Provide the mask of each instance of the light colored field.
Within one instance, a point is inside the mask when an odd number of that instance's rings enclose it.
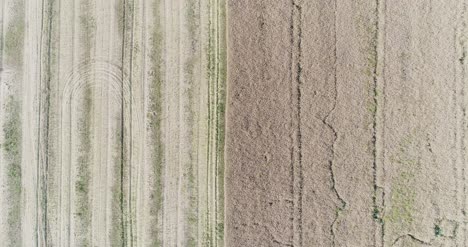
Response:
[[[0,242],[2,246],[224,246],[224,120],[226,59],[225,38],[225,4],[223,0],[43,0],[1,0],[0,49],[0,207]]]
[[[277,0],[102,0],[0,0],[0,246],[225,246],[329,246],[467,246],[467,121],[467,0],[428,1],[424,0]],[[224,177],[225,159],[224,146],[226,129],[226,191]],[[227,72],[228,76],[227,108],[225,98]],[[224,112],[228,112],[225,129]]]
[[[228,5],[228,55],[229,72],[226,158],[226,244],[233,246],[467,246],[467,181],[466,122],[467,92],[467,0],[432,1],[407,0],[305,0],[271,1],[229,0]]]

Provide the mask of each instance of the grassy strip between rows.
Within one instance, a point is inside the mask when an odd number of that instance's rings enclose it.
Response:
[[[90,192],[91,175],[92,153],[91,135],[93,106],[91,84],[93,82],[88,80],[83,82],[84,83],[81,101],[82,110],[78,120],[78,137],[79,141],[78,148],[78,156],[77,160],[75,188],[76,198],[76,209],[75,213],[77,217],[77,240],[84,246],[90,246],[91,242],[90,235],[91,213]],[[82,58],[83,61],[91,61],[91,52],[96,26],[94,17],[92,15],[92,3],[88,0],[80,0],[80,14],[79,18],[81,39],[80,45],[83,49]],[[80,71],[80,73],[89,73],[89,71]],[[86,75],[82,78],[88,78]]]
[[[21,213],[22,205],[21,201],[22,189],[21,148],[22,131],[21,130],[21,117],[20,115],[21,109],[19,100],[15,100],[13,96],[9,96],[5,105],[6,117],[6,121],[3,127],[3,133],[5,138],[2,147],[4,154],[4,158],[7,164],[8,203],[9,207],[7,216],[8,230],[8,236],[9,238],[7,246],[21,246]]]
[[[6,98],[3,104],[4,110],[4,120],[3,129],[4,141],[2,145],[3,158],[6,163],[7,181],[7,186],[8,211],[6,216],[8,225],[8,241],[5,246],[19,246],[22,244],[21,235],[21,215],[22,205],[21,201],[22,195],[22,174],[21,157],[22,153],[21,146],[22,141],[21,118],[21,102],[16,94],[19,92],[21,80],[20,75],[23,62],[23,51],[25,23],[24,19],[25,13],[23,0],[13,1],[10,10],[9,8],[10,22],[6,28],[6,32],[4,38],[3,63],[15,69],[13,72],[13,77],[7,81],[11,94]],[[5,83],[4,78],[1,83]]]

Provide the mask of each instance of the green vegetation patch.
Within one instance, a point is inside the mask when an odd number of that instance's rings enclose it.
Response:
[[[201,44],[200,27],[200,7],[197,0],[188,0],[185,16],[191,53],[185,62],[184,67],[184,76],[188,85],[188,90],[184,93],[184,97],[188,97],[188,103],[185,107],[184,114],[186,114],[185,121],[188,126],[191,126],[189,135],[191,139],[190,161],[185,165],[187,173],[187,181],[185,189],[189,197],[189,208],[186,217],[188,223],[187,230],[187,241],[186,245],[192,247],[198,246],[198,225],[200,218],[198,206],[198,201],[199,197],[196,174],[198,169],[196,160],[198,149],[198,138],[197,133],[199,125],[196,122],[200,97],[205,97],[202,95],[198,95],[198,89],[202,82],[196,74],[201,60],[199,52],[202,48]]]
[[[148,120],[146,128],[151,143],[149,153],[151,161],[151,177],[149,201],[150,203],[150,212],[149,217],[151,217],[150,221],[152,226],[149,230],[149,234],[151,237],[150,246],[161,246],[162,242],[160,224],[161,226],[160,217],[163,205],[163,179],[164,145],[162,139],[162,115],[164,68],[163,54],[163,47],[164,41],[163,32],[163,28],[161,24],[161,18],[159,14],[161,6],[160,1],[153,1],[152,10],[154,14],[153,22],[155,25],[151,31],[150,36],[150,60],[151,68],[148,72],[149,86],[148,112],[146,114]]]
[[[10,95],[7,99],[4,107],[5,113],[5,121],[3,125],[4,142],[2,144],[2,150],[4,154],[4,158],[6,162],[8,194],[9,207],[7,216],[9,241],[7,246],[17,246],[21,245],[21,209],[22,179],[21,156],[21,141],[22,137],[21,124],[21,106],[20,101],[16,100],[14,96]]]
[[[12,94],[6,98],[3,106],[4,114],[2,117],[4,119],[3,128],[4,141],[1,145],[4,160],[6,164],[6,172],[7,196],[9,203],[9,207],[6,215],[8,226],[8,242],[4,244],[7,246],[22,246],[21,234],[22,186],[21,147],[22,143],[21,102],[18,98],[18,95],[14,95],[20,85],[20,80],[15,79],[9,84]],[[5,31],[5,35],[3,40],[4,50],[3,62],[8,65],[20,71],[23,63],[23,51],[25,22],[24,1],[13,1],[10,9],[8,10],[11,18]]]
[[[410,227],[414,220],[413,215],[415,211],[414,203],[416,199],[416,195],[415,191],[411,189],[411,183],[414,177],[414,174],[406,172],[402,172],[397,178],[394,182],[392,189],[391,202],[392,202],[390,211],[386,218],[387,221],[401,225],[401,226]]]
[[[84,92],[85,97],[83,100],[83,116],[80,117],[78,123],[78,133],[79,137],[77,165],[77,172],[75,184],[76,202],[76,215],[81,233],[88,233],[91,222],[90,188],[91,176],[90,172],[91,166],[91,152],[92,148],[90,127],[91,129],[92,108],[91,91],[88,87],[85,93]],[[80,241],[85,245],[89,245],[89,240],[87,237],[83,237]]]
[[[215,87],[213,90],[216,95],[216,101],[214,102],[215,121],[211,127],[216,129],[215,134],[216,149],[212,151],[216,153],[215,167],[216,166],[216,206],[216,224],[213,226],[216,236],[212,236],[215,246],[222,246],[224,242],[224,174],[225,166],[224,161],[225,127],[226,90],[227,66],[226,29],[226,15],[225,2],[222,0],[215,6],[217,13],[216,20],[212,19],[211,22],[212,28],[210,36],[210,51],[209,53],[211,62],[210,70],[210,74],[213,78]],[[215,40],[217,43],[213,44]]]
[[[22,66],[23,58],[24,30],[25,32],[24,7],[24,2],[20,0],[13,2],[13,6],[10,10],[11,20],[9,24],[6,28],[6,33],[4,39],[4,54],[4,62],[10,65],[19,67]]]
[[[442,236],[443,233],[441,227],[437,224],[435,224],[434,229],[434,234],[437,238],[438,237]]]
[[[400,228],[409,229],[412,225],[414,221],[415,205],[417,194],[415,188],[415,176],[421,168],[419,161],[417,149],[417,142],[413,140],[417,133],[412,133],[404,137],[401,141],[397,153],[390,158],[393,165],[397,165],[398,174],[393,180],[392,190],[390,199],[391,207],[385,218],[388,222],[396,224]]]
[[[91,209],[90,189],[91,179],[92,151],[93,147],[92,138],[92,128],[93,124],[92,119],[93,108],[92,91],[92,80],[84,79],[83,91],[77,94],[83,98],[79,98],[82,108],[81,113],[78,119],[78,124],[77,128],[78,134],[78,154],[76,168],[75,195],[76,193],[76,209],[78,241],[84,246],[90,246],[91,242],[90,235],[92,214]],[[91,62],[92,50],[92,45],[94,38],[95,30],[96,26],[93,14],[93,3],[89,0],[81,0],[79,5],[80,11],[79,19],[80,29],[83,35],[83,38],[80,43],[82,51],[80,60],[86,63]],[[82,78],[88,78],[84,74],[90,71],[79,71],[83,74]]]

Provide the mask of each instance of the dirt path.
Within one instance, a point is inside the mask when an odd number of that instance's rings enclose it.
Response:
[[[228,1],[229,83],[227,129],[227,156],[226,191],[227,209],[226,244],[232,246],[466,246],[465,119],[465,97],[466,1],[447,1],[443,3],[422,1],[295,1]]]
[[[223,246],[224,198],[224,154],[225,36],[225,3],[220,0],[181,0],[177,1],[137,0],[104,1],[76,0],[15,1],[3,0],[1,4],[1,48],[0,121],[1,129],[0,172],[0,241],[14,246]]]

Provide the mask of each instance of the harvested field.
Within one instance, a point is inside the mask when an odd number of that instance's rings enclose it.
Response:
[[[467,46],[468,0],[427,1],[423,0],[285,0],[0,0],[0,246],[279,246],[377,246],[468,246],[467,113]]]
[[[225,38],[225,3],[221,0],[187,0],[181,1],[131,0],[1,0],[1,12],[0,144],[0,241],[3,246],[223,246],[224,206],[224,120],[226,59]]]
[[[317,0],[265,1],[229,0],[228,5],[228,105],[226,155],[226,245],[234,246],[467,246],[467,153],[466,149],[467,65],[466,58],[467,42],[467,1],[341,0],[325,1]]]

